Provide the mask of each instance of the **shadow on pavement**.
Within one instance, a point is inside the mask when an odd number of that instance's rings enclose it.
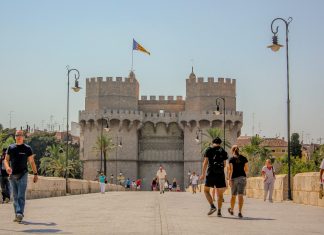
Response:
[[[274,220],[276,219],[268,218],[252,217],[245,217],[241,218],[237,217],[220,217],[226,219],[241,220],[266,220],[271,221],[269,220]]]
[[[26,225],[36,225],[51,226],[56,226],[57,224],[53,222],[48,223],[36,222],[26,221],[22,221],[21,224]]]
[[[29,229],[27,230],[23,230],[20,232],[27,233],[42,233],[46,234],[57,233],[63,234],[61,232],[63,231],[59,229]]]

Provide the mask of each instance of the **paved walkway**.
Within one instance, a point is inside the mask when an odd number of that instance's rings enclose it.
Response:
[[[13,211],[12,204],[6,204],[0,205],[0,234],[111,234],[146,234],[150,235],[157,234],[241,234],[263,234],[324,234],[324,208],[300,205],[289,202],[269,204],[257,199],[247,199],[243,212],[244,218],[239,220],[236,216],[230,216],[227,212],[228,203],[224,204],[223,217],[219,218],[215,214],[207,217],[209,207],[202,194],[179,193],[175,192],[160,195],[158,192],[111,192],[104,194],[90,194],[42,199],[32,200],[27,201],[24,223],[18,224],[13,222]],[[228,197],[224,198],[228,202]]]

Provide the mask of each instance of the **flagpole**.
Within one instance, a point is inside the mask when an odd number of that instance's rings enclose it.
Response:
[[[133,51],[134,51],[132,47],[132,62],[131,71],[133,71]]]

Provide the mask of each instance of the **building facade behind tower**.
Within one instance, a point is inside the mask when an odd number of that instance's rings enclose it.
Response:
[[[83,179],[94,179],[98,171],[103,168],[100,152],[94,150],[97,139],[102,134],[110,137],[116,146],[122,141],[122,147],[117,147],[112,151],[108,153],[107,164],[107,175],[115,175],[121,172],[128,178],[132,180],[139,178],[143,179],[143,188],[149,191],[151,182],[161,164],[166,170],[170,184],[175,177],[182,190],[189,184],[188,173],[195,171],[200,176],[201,172],[202,158],[200,150],[200,144],[196,142],[197,129],[201,129],[205,134],[210,127],[223,128],[223,103],[221,102],[220,113],[216,112],[216,98],[221,97],[225,99],[225,117],[226,139],[231,143],[235,143],[237,138],[240,134],[243,121],[243,113],[236,111],[236,80],[219,78],[215,81],[211,76],[206,82],[202,77],[197,79],[193,71],[186,80],[186,100],[181,96],[145,96],[139,97],[139,84],[133,72],[126,78],[117,77],[114,81],[110,76],[105,79],[100,77],[87,79],[86,87],[85,110],[79,112],[79,122],[81,127],[80,146],[80,157],[84,165]],[[103,130],[108,124],[110,132],[103,131]],[[209,140],[202,134],[203,142]]]

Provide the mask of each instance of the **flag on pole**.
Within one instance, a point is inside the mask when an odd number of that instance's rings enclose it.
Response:
[[[133,50],[138,50],[142,52],[147,53],[149,55],[150,55],[150,51],[149,53],[146,49],[133,39]]]

